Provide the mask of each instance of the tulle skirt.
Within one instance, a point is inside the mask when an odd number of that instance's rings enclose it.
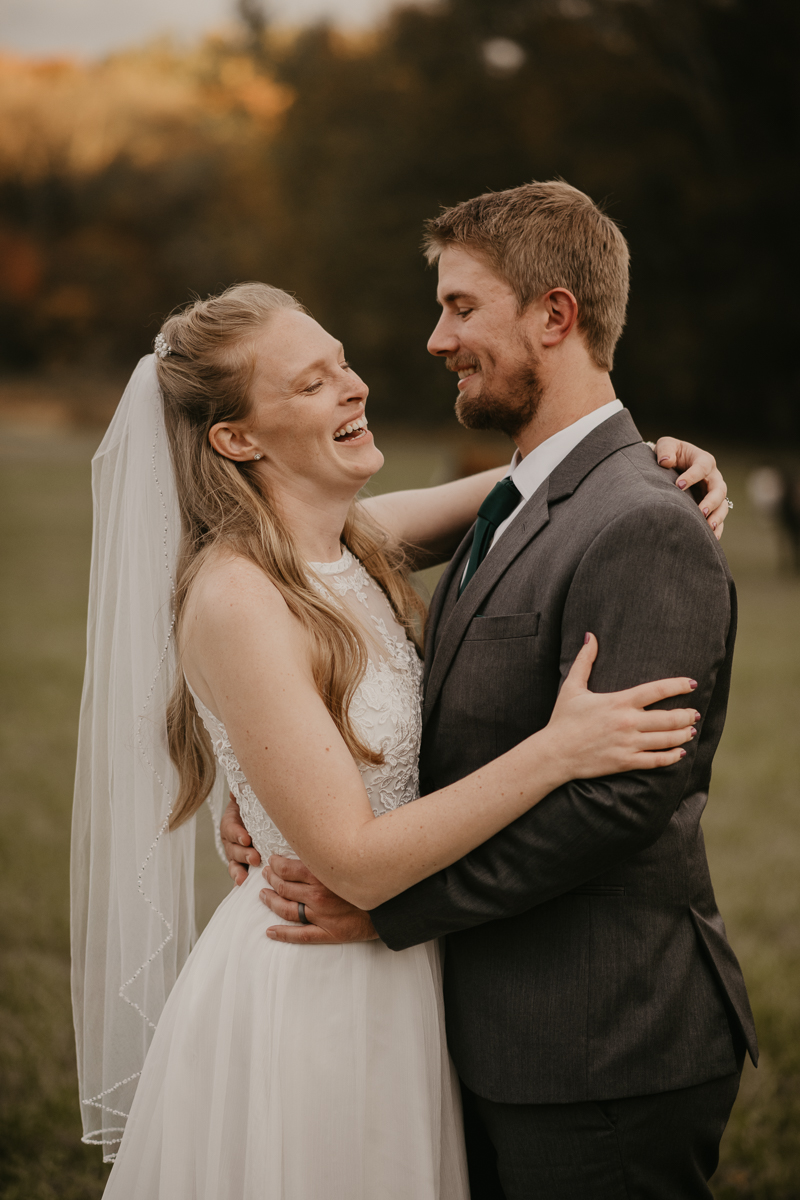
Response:
[[[111,1200],[463,1200],[468,1192],[457,1080],[446,1050],[438,946],[430,942],[395,954],[379,941],[341,946],[297,946],[273,942],[264,935],[267,925],[282,923],[258,899],[264,881],[257,869],[219,907],[192,952],[166,1004],[145,1062],[123,1140],[104,1195]]]

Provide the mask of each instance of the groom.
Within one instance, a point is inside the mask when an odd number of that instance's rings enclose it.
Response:
[[[676,767],[568,783],[473,853],[365,915],[329,894],[298,863],[272,859],[266,903],[284,916],[302,900],[328,941],[379,937],[394,950],[446,936],[444,987],[449,1047],[462,1081],[473,1200],[613,1200],[707,1198],[721,1137],[736,1095],[745,1049],[757,1060],[755,1033],[744,983],[715,902],[700,828],[714,755],[724,725],[736,620],[734,584],[716,540],[691,501],[658,465],[614,393],[609,374],[628,299],[628,249],[619,228],[584,195],[563,182],[524,186],[466,201],[428,223],[428,258],[438,263],[441,315],[428,347],[459,375],[457,415],[467,427],[503,430],[517,442],[511,474],[489,497],[434,593],[427,636],[421,792],[432,792],[472,772],[547,723],[561,684],[589,629],[600,639],[592,689],[608,691],[671,675],[697,679],[698,735]],[[285,926],[284,940],[313,940],[310,930]],[[232,843],[238,831],[234,814],[223,831]]]

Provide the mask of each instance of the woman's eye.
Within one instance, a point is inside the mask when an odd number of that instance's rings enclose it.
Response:
[[[304,389],[304,392],[309,394],[313,393],[317,391],[321,388],[323,380],[318,380]]]
[[[350,370],[351,368],[349,361],[344,361],[340,363],[340,367],[345,370]]]

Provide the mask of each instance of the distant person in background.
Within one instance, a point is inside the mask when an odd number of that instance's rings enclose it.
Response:
[[[275,857],[266,869],[265,903],[283,919],[308,918],[317,930],[282,925],[270,934],[286,942],[341,941],[378,936],[397,951],[445,937],[444,990],[449,1048],[461,1077],[472,1200],[708,1200],[721,1137],[736,1096],[746,1048],[757,1061],[755,1030],[746,989],[714,898],[700,824],[727,705],[736,623],[736,591],[719,544],[691,501],[658,466],[616,395],[609,375],[628,300],[628,249],[619,228],[586,196],[563,182],[532,184],[466,201],[427,223],[428,258],[439,268],[438,298],[443,312],[427,348],[459,376],[456,415],[469,428],[502,430],[518,444],[508,477],[494,488],[435,591],[427,630],[421,771],[422,791],[451,785],[545,726],[587,628],[600,633],[593,683],[604,691],[683,671],[694,673],[702,718],[687,757],[667,771],[607,776],[567,784],[467,856],[361,915],[347,909],[295,861]],[[239,855],[241,829],[230,809],[223,826],[230,858]]]
[[[800,573],[800,473],[786,469],[781,470],[774,467],[762,467],[750,473],[747,482],[748,492],[755,508],[775,521],[781,542],[787,549],[787,560],[791,569]]]

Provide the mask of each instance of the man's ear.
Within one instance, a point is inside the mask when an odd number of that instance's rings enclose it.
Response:
[[[551,347],[558,345],[570,334],[577,324],[578,304],[574,295],[565,288],[553,288],[541,298],[545,313],[544,327],[541,335],[543,347]]]
[[[240,462],[253,460],[256,455],[262,456],[253,438],[235,424],[219,423],[211,427],[208,434],[209,442],[214,450],[221,455],[234,461]]]

